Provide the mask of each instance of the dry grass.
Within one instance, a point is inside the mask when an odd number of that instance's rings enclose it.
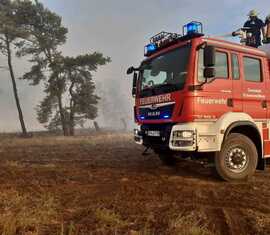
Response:
[[[209,226],[203,222],[207,220],[207,218],[202,214],[198,214],[193,212],[187,215],[180,215],[173,219],[169,225],[169,234],[178,235],[214,235],[207,227]]]
[[[194,212],[187,215],[181,215],[174,218],[170,221],[166,234],[175,235],[215,235],[207,227],[209,226],[203,221],[207,221],[206,215],[195,213]],[[125,235],[126,234],[137,235],[153,235],[157,233],[153,232],[148,227],[147,222],[142,229],[138,231],[133,230],[129,229],[131,224],[126,221],[116,212],[112,210],[101,208],[97,208],[95,215],[97,220],[100,228],[99,232],[111,230],[113,234],[122,234],[118,231],[126,231]]]
[[[62,137],[52,136],[34,137],[29,139],[0,137],[0,151],[1,155],[0,164],[1,171],[0,178],[0,235],[68,235],[113,234],[144,235],[166,234],[173,235],[210,235],[217,234],[209,231],[214,225],[207,224],[215,221],[212,217],[220,213],[204,216],[202,212],[207,212],[208,202],[204,201],[200,205],[197,201],[206,199],[214,202],[212,206],[220,205],[221,196],[225,189],[223,184],[212,182],[208,177],[209,183],[202,177],[209,174],[199,174],[192,177],[188,170],[191,165],[178,166],[179,175],[173,170],[160,166],[157,157],[152,155],[146,158],[141,157],[142,148],[133,143],[131,134],[104,133],[96,135],[73,137]],[[260,225],[256,231],[267,231],[269,223],[266,213],[256,218],[254,227]],[[236,194],[241,196],[245,191],[237,189]],[[194,188],[198,189],[200,194],[194,194]],[[190,208],[195,199],[196,206]],[[225,229],[219,234],[227,234]],[[193,211],[199,208],[203,211]],[[185,201],[177,199],[183,197]],[[263,191],[264,196],[268,191]],[[236,191],[229,189],[231,193]],[[225,200],[221,202],[227,205]],[[206,186],[210,187],[209,192]]]
[[[99,223],[99,231],[102,232],[107,230],[114,231],[114,233],[128,226],[128,222],[122,219],[120,215],[116,212],[115,211],[103,208],[99,208],[95,211],[95,215],[98,225]]]
[[[0,150],[2,146],[3,147],[11,147],[16,145],[17,147],[38,146],[44,146],[67,145],[85,145],[83,144],[89,145],[104,144],[106,141],[106,144],[114,143],[125,142],[132,139],[132,135],[128,133],[126,134],[107,133],[103,133],[101,134],[95,134],[87,136],[67,137],[59,136],[55,136],[26,138],[16,138],[18,137],[10,138],[0,138]]]
[[[45,194],[38,197],[33,197],[27,193],[23,195],[18,192],[14,190],[7,190],[0,193],[0,230],[1,235],[33,234],[31,235],[38,235],[43,226],[51,224],[55,222],[57,216],[56,209],[56,205],[55,201],[53,197]]]
[[[249,209],[244,212],[247,214],[251,224],[257,229],[256,234],[261,235],[270,234],[270,218],[268,213],[267,215],[265,214],[257,211],[249,210]]]

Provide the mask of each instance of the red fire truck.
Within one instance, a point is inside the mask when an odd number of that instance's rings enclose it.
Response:
[[[231,42],[203,36],[202,24],[198,22],[192,22],[184,26],[182,35],[171,33],[163,32],[151,38],[150,43],[145,48],[145,59],[138,68],[130,67],[127,72],[129,74],[134,73],[132,94],[135,98],[134,117],[140,128],[134,132],[136,142],[154,150],[165,164],[173,164],[176,158],[188,156],[197,159],[207,156],[209,160],[214,162],[217,172],[223,179],[228,181],[245,180],[251,177],[257,169],[261,171],[265,169],[266,158],[270,157],[270,138],[269,134],[270,120],[270,59],[264,51]]]

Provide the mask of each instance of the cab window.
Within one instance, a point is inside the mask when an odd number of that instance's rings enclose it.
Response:
[[[216,71],[216,78],[228,78],[228,54],[224,52],[221,52],[217,51],[216,54],[216,67],[215,65]],[[198,65],[198,81],[201,82],[205,81],[204,74],[203,76],[204,70],[203,55],[203,51],[202,48],[199,52]]]
[[[232,54],[232,77],[235,81],[236,80],[240,79],[239,64],[238,56],[236,54]]]
[[[219,78],[228,78],[228,57],[227,53],[221,52],[216,52],[216,67],[215,65],[216,71],[216,77]]]
[[[244,57],[243,59],[244,69],[244,73],[245,79],[246,81],[255,82],[261,82],[262,80],[261,62],[259,59],[248,57]]]
[[[198,80],[199,82],[203,82],[205,81],[204,74],[204,69],[203,54],[203,49],[200,49],[199,51],[198,58],[199,56],[198,61]]]

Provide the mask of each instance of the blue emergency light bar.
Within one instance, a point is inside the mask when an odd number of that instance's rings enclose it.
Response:
[[[150,44],[146,45],[145,48],[144,54],[145,56],[149,56],[158,50],[158,49],[163,48],[171,44],[181,37],[181,35],[175,33],[171,33],[162,31],[162,32],[150,38]]]
[[[203,36],[203,27],[202,23],[194,21],[183,26],[183,36],[179,34],[175,33],[162,32],[154,36],[150,39],[150,44],[146,45],[144,51],[144,55],[146,56],[150,56],[157,51],[161,49],[169,46],[176,43],[176,42],[181,41],[189,40],[195,37],[198,37]]]

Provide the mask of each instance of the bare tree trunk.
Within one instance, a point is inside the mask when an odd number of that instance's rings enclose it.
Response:
[[[62,98],[61,94],[58,94],[57,97],[58,99],[59,113],[60,111],[61,121],[63,133],[64,136],[68,136],[68,129],[66,123],[66,119],[65,114],[63,109]]]
[[[75,126],[74,119],[74,114],[72,110],[70,113],[69,128],[70,131],[69,132],[70,136],[74,136],[75,134],[75,128],[74,130]]]
[[[69,119],[68,125],[69,129],[69,134],[70,136],[74,136],[75,134],[75,125],[74,114],[74,110],[73,103],[71,100],[70,104],[70,108]]]
[[[63,134],[64,136],[68,136],[69,134],[68,128],[67,126],[66,119],[63,107],[62,99],[61,88],[61,84],[60,86],[58,82],[58,94],[57,95],[58,103],[59,113],[60,111],[61,122]],[[52,55],[50,50],[47,50],[45,49],[44,53],[48,60],[49,60],[50,64],[50,65],[53,71],[54,66],[52,66],[53,64],[53,60]],[[59,82],[59,75],[57,75],[57,78]]]
[[[26,128],[22,111],[18,94],[17,86],[13,69],[12,62],[12,58],[10,44],[8,37],[6,40],[7,51],[8,59],[8,64],[11,78],[13,89],[14,96],[16,103],[17,108],[20,122],[23,136],[25,137],[27,136],[27,132]]]
[[[95,121],[94,120],[94,125],[96,132],[100,132],[101,129],[100,128],[97,122]]]
[[[75,122],[74,118],[75,112],[74,112],[75,107],[74,107],[76,104],[75,105],[73,90],[75,83],[76,82],[72,81],[71,86],[69,88],[69,92],[71,97],[70,102],[70,107],[69,124],[69,132],[70,136],[74,136],[75,134]],[[72,76],[70,70],[69,73],[70,79]]]

